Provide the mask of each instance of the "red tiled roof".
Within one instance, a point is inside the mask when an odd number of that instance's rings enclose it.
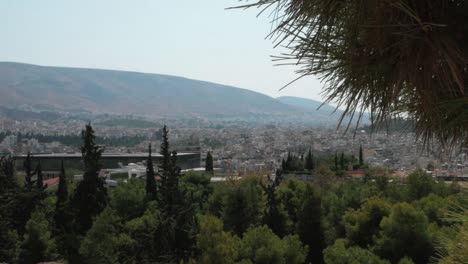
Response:
[[[59,182],[59,177],[54,177],[56,178],[52,178],[44,180],[43,183],[48,185],[49,186],[56,184]]]

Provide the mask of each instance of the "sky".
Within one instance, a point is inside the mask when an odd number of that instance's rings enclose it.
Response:
[[[280,54],[285,51],[282,47],[274,48],[273,40],[266,38],[272,27],[268,13],[258,16],[259,9],[226,10],[226,8],[239,5],[238,0],[66,0],[0,0],[0,61],[12,61],[43,65],[123,70],[174,75],[200,80],[209,81],[249,89],[275,97],[282,96],[297,96],[319,100],[323,100],[320,94],[322,85],[314,76],[307,77],[280,91],[281,87],[297,77],[294,66],[276,66],[270,56]]]

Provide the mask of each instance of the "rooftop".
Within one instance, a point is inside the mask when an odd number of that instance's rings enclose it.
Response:
[[[82,157],[82,153],[31,153],[32,158],[80,158]],[[102,158],[122,157],[135,158],[140,158],[144,157],[144,158],[148,157],[148,153],[147,153],[141,152],[143,153],[104,153],[102,154]],[[183,156],[199,154],[200,153],[192,152],[179,152],[181,153],[177,153],[177,156]],[[158,153],[152,153],[153,158],[154,157],[159,157],[163,156]],[[28,155],[18,155],[15,157],[20,158],[24,158]]]

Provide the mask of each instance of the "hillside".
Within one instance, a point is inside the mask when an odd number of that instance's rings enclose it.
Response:
[[[275,99],[263,94],[244,89],[213,83],[166,75],[121,71],[77,68],[53,67],[7,62],[0,62],[0,105],[7,107],[30,106],[39,107],[48,111],[60,110],[69,111],[87,111],[97,113],[134,113],[156,118],[163,117],[208,118],[208,119],[298,121],[317,123],[329,122],[329,106],[325,106],[321,111],[310,111],[321,103],[311,100],[298,98],[286,97]]]
[[[322,106],[322,102],[310,99],[298,97],[288,96],[282,96],[277,98],[275,98],[279,101],[284,104],[289,105],[296,108],[308,111],[315,111],[321,113],[333,113],[335,110],[335,108],[331,106],[326,104]]]

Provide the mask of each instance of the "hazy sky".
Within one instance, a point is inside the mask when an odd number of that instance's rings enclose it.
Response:
[[[11,61],[45,65],[112,69],[167,74],[231,85],[257,91],[275,97],[283,95],[292,95],[321,100],[320,92],[322,85],[313,77],[306,78],[279,92],[278,89],[296,77],[293,67],[273,66],[270,55],[277,55],[281,53],[281,48],[274,49],[272,40],[265,38],[271,29],[268,16],[255,17],[260,10],[224,10],[240,3],[235,0],[66,0],[0,0],[0,61]]]

